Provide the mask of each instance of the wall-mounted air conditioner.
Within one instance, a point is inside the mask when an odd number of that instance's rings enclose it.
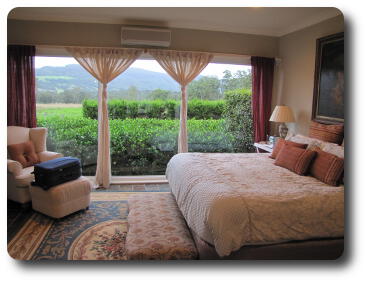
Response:
[[[153,46],[166,47],[170,46],[171,38],[171,31],[167,29],[153,28],[126,27],[122,27],[121,32],[121,41],[122,45],[146,46]]]

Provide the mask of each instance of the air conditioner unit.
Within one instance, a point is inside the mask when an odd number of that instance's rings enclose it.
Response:
[[[122,45],[146,46],[153,46],[166,47],[170,46],[171,40],[171,31],[167,29],[151,28],[127,27],[122,27],[121,32],[121,41]]]

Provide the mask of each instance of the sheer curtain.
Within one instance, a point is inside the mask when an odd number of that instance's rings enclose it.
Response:
[[[107,84],[127,69],[141,54],[144,51],[140,49],[127,49],[74,47],[68,47],[67,50],[89,73],[99,81],[98,100],[98,154],[97,159],[96,182],[100,186],[107,188],[110,186],[111,178],[110,141],[109,120],[107,102]]]
[[[266,140],[266,136],[270,133],[269,122],[271,112],[272,92],[273,86],[274,66],[275,60],[274,58],[256,57],[251,57],[252,75],[252,107],[253,119],[254,141],[257,142]]]
[[[12,45],[8,45],[7,62],[7,125],[9,126],[36,127],[36,108],[35,85],[35,46]]]
[[[160,50],[152,49],[148,51],[169,75],[181,85],[181,90],[182,94],[181,99],[180,122],[180,127],[178,141],[178,152],[188,152],[187,123],[187,99],[186,88],[189,83],[198,76],[201,72],[209,63],[212,59],[213,55],[208,53],[165,50]]]

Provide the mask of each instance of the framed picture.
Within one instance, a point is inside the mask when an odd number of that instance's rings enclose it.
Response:
[[[317,38],[316,53],[315,76],[314,85],[312,119],[315,121],[329,124],[344,123],[344,33],[340,33],[318,39]]]

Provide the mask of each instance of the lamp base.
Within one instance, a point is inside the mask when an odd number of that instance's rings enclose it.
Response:
[[[287,137],[288,129],[285,123],[281,123],[279,126],[279,134],[281,138],[285,139],[286,135]]]

